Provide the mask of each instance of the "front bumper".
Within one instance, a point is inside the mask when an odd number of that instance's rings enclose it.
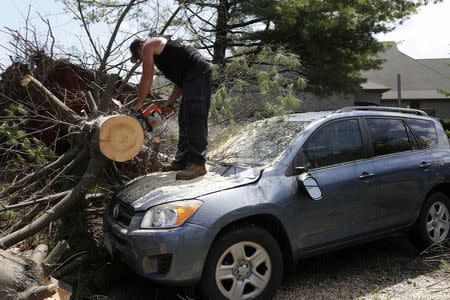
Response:
[[[214,235],[209,228],[203,226],[187,223],[180,227],[175,229],[160,229],[156,230],[144,229],[139,229],[141,216],[134,217],[128,228],[124,226],[113,219],[107,209],[104,217],[103,224],[105,239],[105,246],[111,252],[112,256],[121,259],[134,270],[138,274],[154,281],[164,283],[176,285],[191,285],[197,283],[201,277],[205,260],[212,242]]]

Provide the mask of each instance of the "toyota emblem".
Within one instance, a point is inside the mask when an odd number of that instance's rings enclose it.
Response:
[[[117,219],[119,216],[119,204],[116,204],[113,208],[112,214],[114,219]]]

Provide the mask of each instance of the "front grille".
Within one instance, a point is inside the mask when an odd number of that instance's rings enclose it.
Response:
[[[114,219],[114,220],[123,225],[127,227],[129,225],[134,214],[134,209],[130,206],[128,204],[124,203],[121,201],[116,197],[115,197],[110,208],[110,212]]]

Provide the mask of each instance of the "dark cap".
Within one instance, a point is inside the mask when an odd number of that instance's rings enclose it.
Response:
[[[129,49],[131,53],[131,57],[130,61],[133,63],[136,63],[139,59],[139,51],[141,46],[145,41],[139,38],[136,38],[130,45]]]

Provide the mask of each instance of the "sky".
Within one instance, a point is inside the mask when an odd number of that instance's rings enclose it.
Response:
[[[398,43],[398,49],[413,58],[446,58],[450,57],[450,0],[445,0],[441,3],[422,7],[416,15],[412,15],[409,20],[400,25],[393,31],[387,34],[379,35],[376,37],[382,41],[394,41]]]
[[[64,14],[62,4],[54,0],[1,0],[2,4],[0,12],[0,64],[9,64],[8,52],[4,47],[10,39],[3,31],[5,27],[16,29],[25,26],[25,20],[30,6],[30,14],[29,23],[34,25],[41,38],[45,38],[47,31],[47,25],[43,22],[38,14],[49,20],[52,25],[54,35],[59,45],[67,49],[71,47],[82,48],[87,44],[80,26],[70,15]],[[376,36],[380,41],[395,41],[402,52],[414,58],[439,58],[450,57],[450,0],[444,0],[443,3],[422,7],[418,13],[389,33]],[[108,28],[100,26],[94,27],[94,34],[101,40],[109,35],[104,33]]]

